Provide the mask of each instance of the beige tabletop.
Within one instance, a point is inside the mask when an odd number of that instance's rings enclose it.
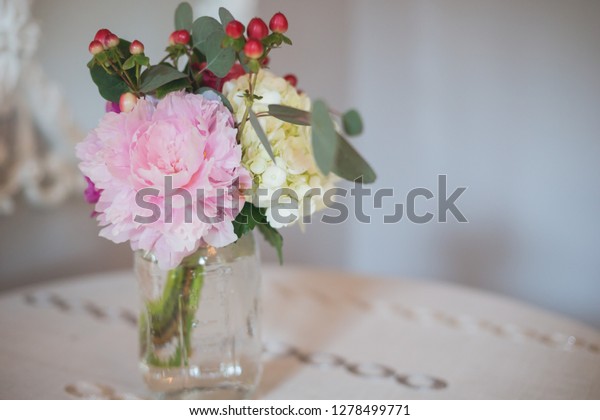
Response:
[[[256,397],[272,399],[484,399],[506,398],[600,399],[600,333],[592,328],[509,299],[455,286],[431,282],[369,278],[331,271],[267,266],[264,270],[264,316],[265,372]],[[0,399],[144,398],[148,395],[137,369],[137,338],[135,326],[136,292],[132,272],[117,272],[78,278],[15,290],[0,297]]]

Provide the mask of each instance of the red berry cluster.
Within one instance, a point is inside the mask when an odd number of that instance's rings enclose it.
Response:
[[[120,41],[119,37],[107,29],[100,29],[96,34],[93,41],[89,45],[89,51],[92,55],[96,55],[105,50],[118,46]]]
[[[288,29],[288,21],[284,14],[279,12],[274,15],[269,22],[269,26],[260,18],[256,17],[250,20],[246,29],[247,40],[244,36],[244,32],[245,26],[240,22],[236,20],[230,21],[226,26],[225,30],[226,34],[231,40],[244,42],[243,49],[245,56],[252,60],[257,60],[263,57],[266,51],[274,46],[281,44],[283,35]],[[273,32],[269,35],[269,29]]]

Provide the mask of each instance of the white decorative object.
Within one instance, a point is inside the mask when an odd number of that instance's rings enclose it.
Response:
[[[37,45],[39,26],[31,20],[31,2],[27,0],[0,0],[0,214],[10,212],[14,205],[14,197],[21,192],[33,204],[52,205],[63,201],[81,182],[76,167],[73,145],[84,136],[73,122],[70,112],[57,86],[47,79],[41,67],[33,57]]]

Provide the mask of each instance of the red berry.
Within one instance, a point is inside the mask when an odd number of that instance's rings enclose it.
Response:
[[[130,92],[125,92],[127,93],[124,93],[120,96],[119,105],[121,112],[130,112],[135,106],[138,100],[137,96]]]
[[[298,82],[298,81],[297,77],[293,74],[288,74],[284,76],[284,79],[294,87],[296,87]]]
[[[255,39],[251,39],[247,41],[244,47],[244,53],[248,58],[253,59],[257,59],[261,57],[264,51],[263,45],[259,40]]]
[[[104,46],[108,45],[107,44],[106,40],[109,35],[112,35],[111,31],[107,29],[101,29],[99,30],[98,30],[94,38],[95,41],[99,41]]]
[[[132,55],[136,55],[141,54],[144,52],[144,46],[140,41],[136,40],[134,40],[130,45],[129,50]]]
[[[249,23],[247,29],[247,34],[249,38],[253,38],[259,40],[261,40],[267,36],[269,31],[267,26],[265,22],[261,19],[255,16]]]
[[[105,40],[105,46],[109,48],[115,47],[119,44],[120,40],[118,36],[112,33],[106,37]]]
[[[270,62],[270,58],[268,56],[266,57],[262,60],[262,65],[264,66],[268,66],[269,62]]]
[[[104,51],[104,47],[102,43],[100,41],[94,40],[89,45],[89,50],[90,54],[95,55],[103,51]]]
[[[231,20],[226,26],[225,30],[227,35],[233,39],[237,39],[243,36],[244,30],[245,29],[244,25],[240,22],[236,20]]]
[[[190,39],[190,33],[186,30],[177,30],[179,31],[175,31],[170,35],[169,39],[169,43],[172,45],[181,44],[179,45],[184,45],[189,43]]]
[[[285,33],[288,29],[288,23],[287,19],[285,15],[279,12],[274,15],[273,16],[270,21],[269,26],[272,31],[276,33]]]

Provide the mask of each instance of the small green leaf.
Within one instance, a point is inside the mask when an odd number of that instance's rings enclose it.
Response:
[[[128,70],[134,67],[135,67],[136,61],[136,57],[135,55],[131,55],[123,64],[123,68],[124,70]]]
[[[328,175],[332,170],[336,156],[338,142],[336,129],[330,115],[327,105],[321,100],[314,101],[311,117],[312,133],[312,144],[314,156],[318,167],[324,175]]]
[[[112,74],[108,74],[101,65],[95,65],[90,70],[90,72],[92,79],[97,86],[101,96],[108,101],[118,103],[121,95],[130,90],[127,85],[118,75]]]
[[[284,43],[291,46],[292,44],[293,46],[291,39],[286,36],[282,34],[281,36]]]
[[[278,231],[268,224],[259,224],[258,228],[267,242],[273,246],[277,251],[279,262],[281,264],[283,264],[283,255],[282,251],[283,243],[283,237]]]
[[[225,8],[220,6],[219,10],[219,14],[220,20],[224,28],[229,22],[230,22],[234,20],[234,18],[232,14]]]
[[[218,96],[223,104],[225,106],[229,109],[232,114],[234,113],[233,108],[229,100],[220,92],[212,88],[208,87],[201,87],[194,93],[199,94],[201,94],[208,91],[212,92]]]
[[[262,40],[263,44],[264,45],[276,47],[280,46],[282,42],[282,37],[283,35],[279,33],[273,32],[266,37]]]
[[[137,63],[142,66],[149,66],[149,62],[150,62],[149,58],[143,54],[141,54],[135,56],[136,63]]]
[[[338,134],[337,137],[338,145],[334,164],[332,170],[335,174],[349,181],[359,181],[366,184],[373,183],[376,179],[376,175],[371,167],[350,144],[345,138]]]
[[[221,38],[219,42],[219,48],[225,34],[224,30],[220,22],[213,18],[206,16],[202,16],[193,22],[192,36],[193,38],[194,48],[198,48],[204,55],[208,55],[206,51],[207,47],[206,43],[211,36],[216,33],[222,34]]]
[[[190,87],[190,81],[186,78],[182,78],[173,81],[161,86],[155,90],[155,95],[158,99],[162,99],[169,93],[186,89]]]
[[[269,114],[270,115],[278,119],[292,124],[309,126],[311,123],[311,116],[310,112],[287,106],[272,104],[268,106]]]
[[[361,134],[363,130],[363,123],[360,115],[357,111],[353,109],[348,111],[342,115],[342,122],[344,130],[347,134],[351,136],[355,136]]]
[[[236,59],[235,52],[232,48],[222,48],[221,44],[225,35],[221,32],[213,32],[204,43],[205,48],[204,52],[207,60],[207,64],[206,68],[212,72],[218,77],[223,78],[228,74],[234,64]]]
[[[271,159],[275,162],[275,158],[269,141],[256,115],[252,109],[249,109],[249,119],[251,124],[259,138],[263,146],[269,155]]]
[[[186,2],[182,2],[177,6],[175,13],[175,30],[184,30],[191,31],[193,23],[193,12],[192,8],[190,4]]]
[[[141,74],[141,83],[140,90],[144,93],[149,93],[173,81],[187,77],[185,74],[180,72],[175,68],[165,64],[158,64],[160,65],[151,66]]]

